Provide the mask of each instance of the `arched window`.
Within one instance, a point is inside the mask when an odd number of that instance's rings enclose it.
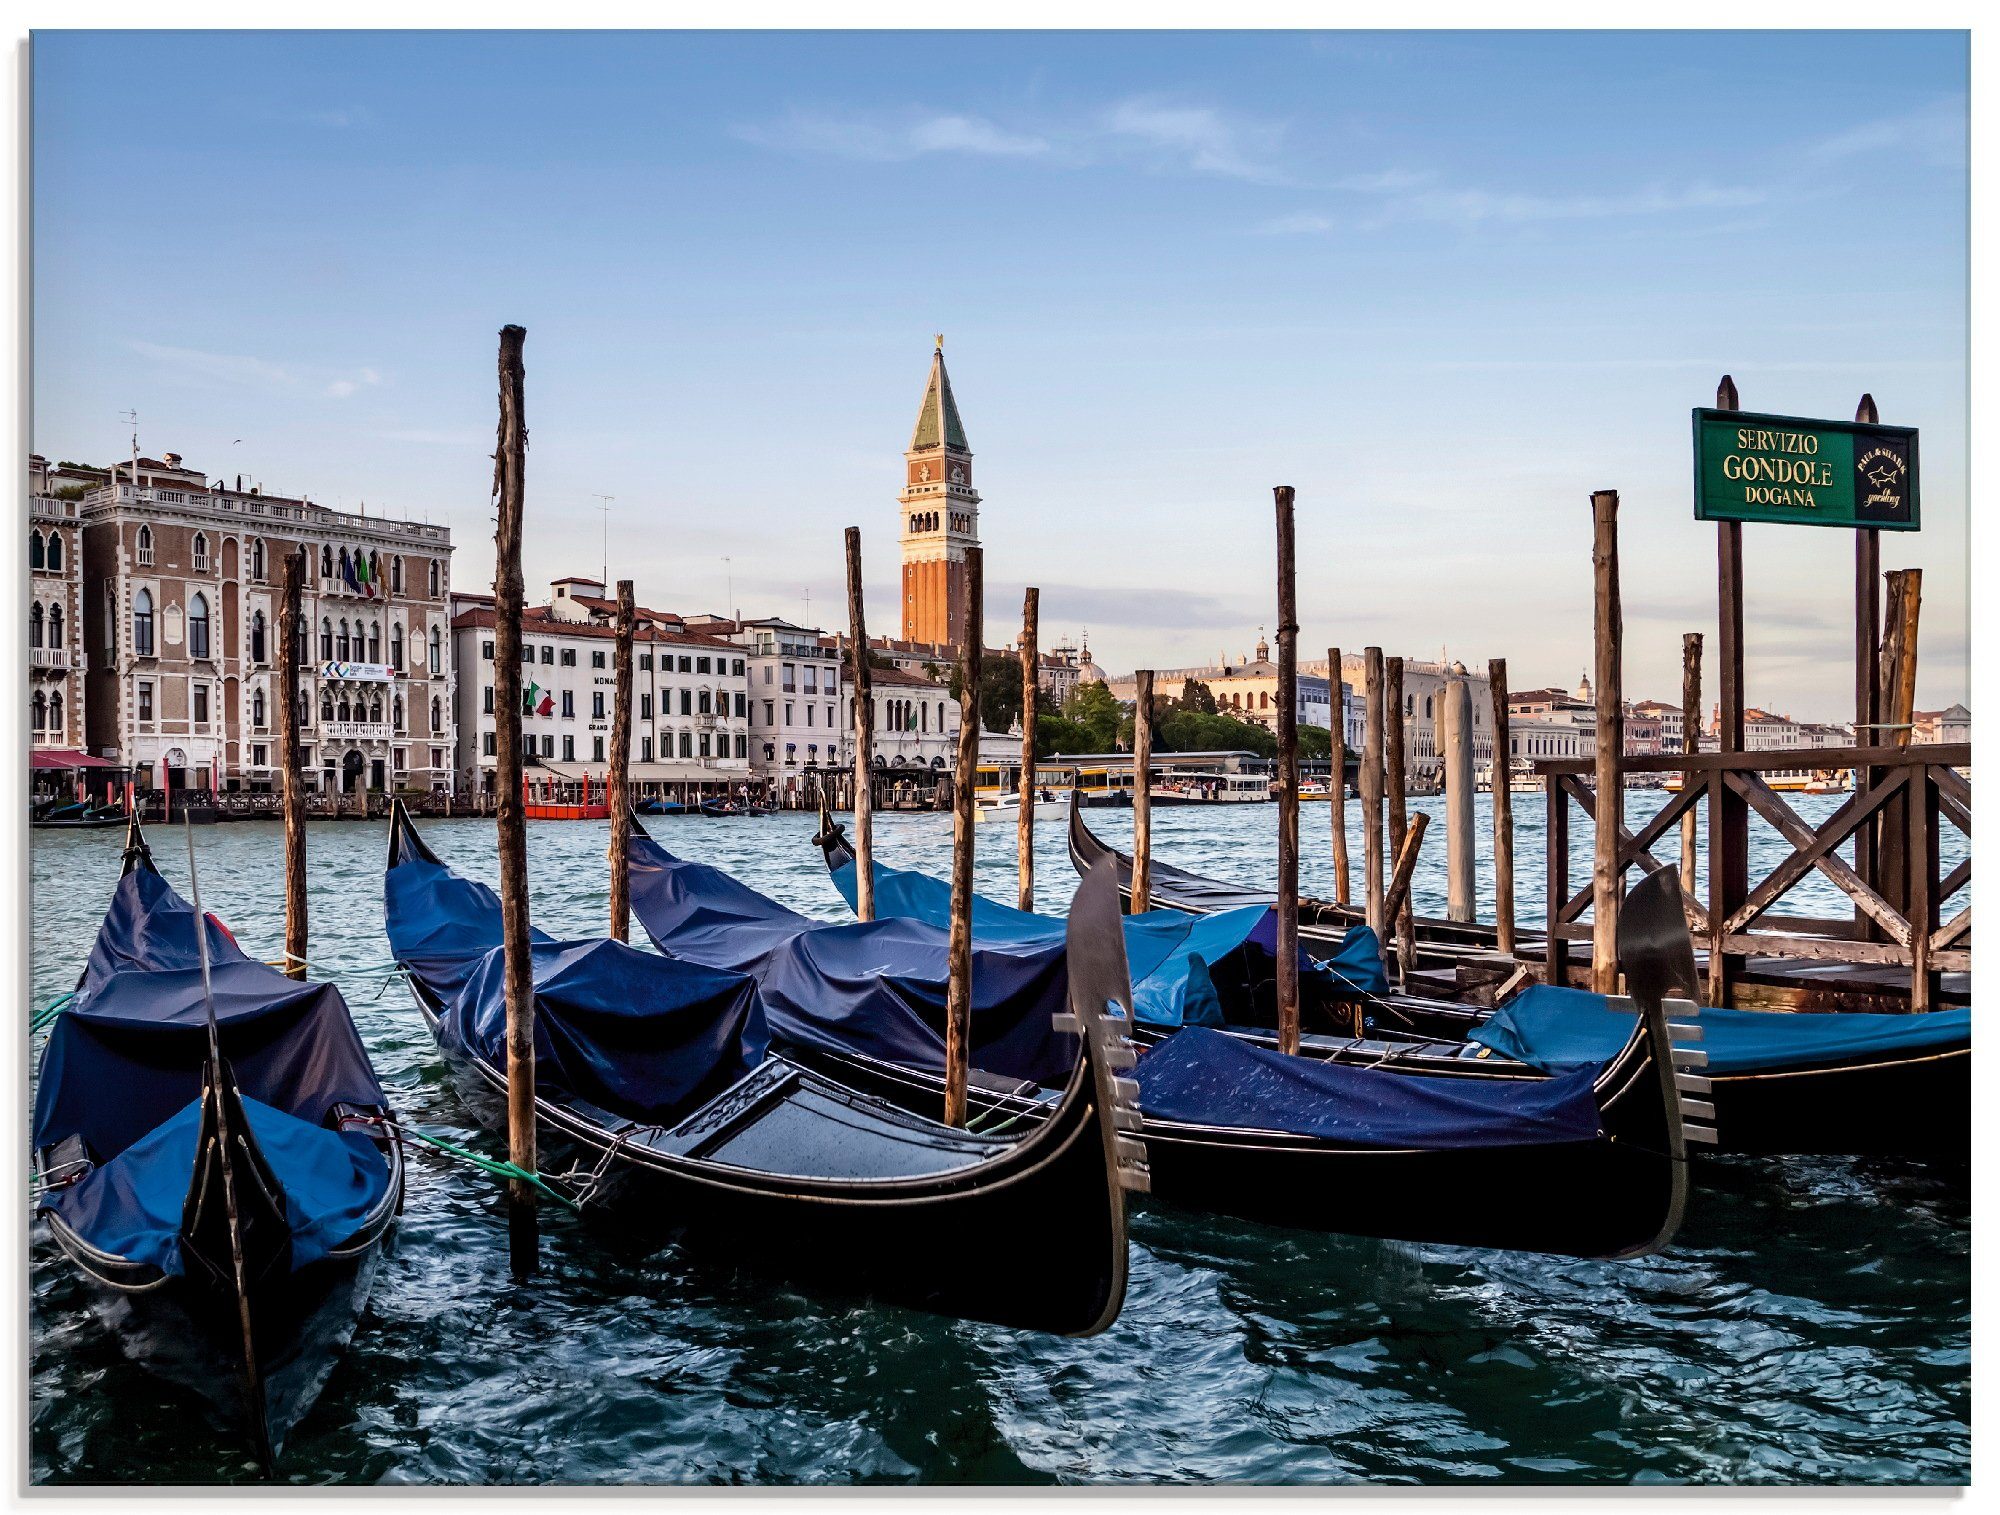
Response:
[[[348,698],[343,694],[337,706],[338,719],[343,722],[351,721],[353,717],[353,708]]]
[[[404,654],[404,639],[402,627],[398,625],[392,625],[390,635],[390,667],[400,670],[403,666]]]
[[[300,689],[296,696],[298,710],[297,719],[301,726],[309,725],[311,721],[311,709],[309,697],[306,691]]]
[[[436,560],[431,560],[428,566],[428,593],[431,598],[439,597],[441,589],[441,564]]]
[[[266,576],[266,547],[262,538],[253,539],[251,550],[251,578],[262,582]]]
[[[135,553],[137,563],[142,566],[150,566],[154,563],[153,535],[149,526],[141,524],[135,537]]]
[[[390,589],[392,593],[399,594],[403,592],[403,558],[399,555],[394,555],[391,560],[390,579]]]
[[[192,541],[192,564],[194,572],[206,572],[209,567],[209,544],[205,533],[197,532]]]
[[[379,695],[376,695],[370,704],[368,720],[380,724],[383,716],[383,706]]]
[[[29,549],[29,559],[31,570],[41,570],[46,568],[46,552],[44,538],[40,530],[31,530]]]
[[[253,691],[251,703],[252,724],[256,728],[264,728],[266,721],[266,701],[264,692],[261,688]]]
[[[402,733],[405,729],[405,711],[404,702],[400,695],[393,699],[393,721],[395,732]]]
[[[1431,696],[1426,696],[1424,702],[1424,714],[1426,719],[1432,718],[1433,712],[1433,701]]]
[[[262,665],[266,660],[266,619],[262,610],[253,612],[250,627],[250,651],[252,662]]]
[[[64,566],[64,541],[60,531],[51,531],[47,544],[47,568],[53,572],[60,572]]]
[[[64,729],[64,702],[60,691],[51,692],[49,700],[48,730],[52,733],[61,733]]]
[[[331,546],[323,544],[321,551],[321,578],[330,580],[333,576],[333,560]]]
[[[323,723],[331,723],[335,717],[335,707],[330,692],[323,692],[321,698],[321,719]]]
[[[189,656],[196,658],[206,658],[210,656],[210,644],[209,635],[210,625],[208,604],[203,594],[196,592],[191,601],[188,616]]]
[[[441,699],[434,696],[431,701],[430,714],[430,729],[433,735],[441,733],[443,729]]]
[[[338,623],[336,646],[338,660],[349,661],[352,657],[352,646],[349,625],[344,616]]]
[[[381,632],[379,620],[370,623],[368,635],[366,661],[379,664],[381,651]]]
[[[430,670],[433,675],[441,675],[443,671],[443,659],[441,629],[434,625],[430,633]]]
[[[44,644],[44,610],[41,602],[34,602],[31,606],[29,621],[29,645],[31,649],[40,649]]]
[[[47,728],[47,703],[43,693],[38,690],[31,696],[31,729],[35,732],[44,732]]]
[[[338,577],[341,581],[345,582],[349,576],[350,570],[350,559],[346,548],[342,547],[339,551],[338,558]]]
[[[134,596],[132,616],[132,636],[134,655],[144,657],[154,656],[154,617],[153,600],[149,590],[142,588]]]
[[[371,584],[375,586],[375,592],[379,593],[382,580],[378,553],[372,550],[367,554],[369,580]]]
[[[52,648],[60,648],[64,646],[64,619],[62,607],[58,605],[51,605],[48,612],[48,646]]]
[[[334,657],[334,635],[330,618],[323,618],[321,628],[320,637],[321,647],[320,654],[322,661],[332,661]]]

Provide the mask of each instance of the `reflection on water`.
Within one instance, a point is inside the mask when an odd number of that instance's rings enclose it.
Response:
[[[543,1272],[525,1287],[509,1280],[499,1191],[485,1178],[422,1147],[412,1149],[408,1210],[355,1342],[286,1452],[293,1482],[527,1482],[1548,1481],[1961,1482],[1969,1471],[1969,1203],[1962,1173],[1878,1160],[1708,1161],[1680,1240],[1668,1256],[1612,1265],[1316,1236],[1152,1208],[1135,1218],[1132,1289],[1120,1321],[1090,1341],[1047,1339],[803,1294],[671,1244],[650,1253],[621,1240],[616,1217],[546,1216]],[[131,1370],[82,1309],[82,1291],[50,1243],[36,1240],[30,1306],[32,1476],[40,1482],[251,1480],[243,1448],[206,1428],[178,1394]],[[313,964],[341,985],[397,1107],[426,1130],[501,1150],[438,1058],[400,983],[383,978],[380,888],[384,825],[328,822],[311,827]],[[118,867],[118,833],[35,835],[33,1003],[72,987]],[[648,828],[671,849],[726,868],[799,910],[841,918],[802,814],[758,820],[651,819]],[[253,822],[198,832],[205,901],[253,952],[282,946],[281,831]],[[536,923],[560,936],[604,929],[606,825],[536,822],[528,828]],[[1275,806],[1164,810],[1154,818],[1158,856],[1251,884],[1273,876]],[[883,861],[946,872],[949,820],[892,814],[876,821]],[[452,866],[494,882],[491,822],[430,822],[424,834]],[[1517,796],[1520,918],[1540,920],[1540,800]],[[1058,823],[1038,832],[1037,877],[1043,908],[1061,909],[1074,886]],[[1012,901],[1013,828],[980,828],[979,888]],[[1325,808],[1306,807],[1305,888],[1331,893]],[[1005,1247],[1035,1267],[1033,1235],[945,1237],[945,1246]],[[1441,866],[1418,875],[1417,908],[1443,911]],[[1100,810],[1091,821],[1109,840],[1129,838],[1129,816]],[[157,848],[163,872],[183,882],[178,840]],[[1590,841],[1572,822],[1581,886]]]

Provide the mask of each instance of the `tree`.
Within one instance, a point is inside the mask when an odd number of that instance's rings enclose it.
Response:
[[[1023,681],[1018,657],[1003,653],[985,652],[982,657],[979,680],[978,705],[981,723],[988,731],[1004,733],[1014,726],[1023,711]],[[947,686],[952,699],[959,698],[961,686],[961,668],[955,664]]]
[[[1057,754],[1079,754],[1098,749],[1089,730],[1058,713],[1039,713],[1036,731],[1037,757],[1047,757]]]
[[[1218,713],[1218,704],[1208,685],[1189,676],[1184,682],[1179,701],[1180,707],[1204,714],[1213,715]]]
[[[1328,759],[1332,756],[1333,742],[1331,730],[1316,725],[1304,724],[1297,729],[1299,755],[1303,759]]]
[[[1080,751],[1103,752],[1112,750],[1118,739],[1123,711],[1119,703],[1104,684],[1095,681],[1078,685],[1063,704],[1060,717],[1082,730],[1087,739],[1078,746]]]

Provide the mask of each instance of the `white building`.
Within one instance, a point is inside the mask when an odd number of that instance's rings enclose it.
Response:
[[[748,659],[744,649],[723,638],[687,631],[679,618],[645,609],[635,621],[630,782],[663,793],[737,792],[751,776]],[[526,609],[522,620],[523,756],[532,760],[531,775],[600,783],[606,778],[615,693],[615,606],[598,580],[573,578],[552,583],[549,604]],[[497,729],[494,704],[495,615],[490,596],[455,596],[452,628],[458,671],[458,768],[463,789],[490,794],[497,762]]]

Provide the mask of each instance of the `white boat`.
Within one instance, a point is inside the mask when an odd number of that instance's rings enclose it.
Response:
[[[975,819],[979,821],[1018,821],[1021,804],[1019,793],[1008,793],[991,801],[981,800],[974,805]],[[1032,808],[1036,819],[1059,818],[1066,814],[1067,804],[1062,798],[1037,798]]]

